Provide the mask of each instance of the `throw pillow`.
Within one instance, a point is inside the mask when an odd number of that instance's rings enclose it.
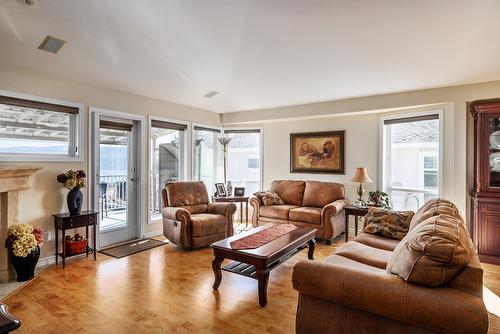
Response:
[[[259,192],[254,193],[255,196],[261,199],[264,205],[264,206],[277,205],[285,204],[284,202],[275,191],[261,191]]]
[[[364,217],[365,221],[365,225],[364,232],[372,234],[378,234],[393,239],[402,240],[406,235],[408,233],[410,222],[414,214],[414,211],[392,211],[375,207],[370,207],[368,210],[368,214]]]
[[[435,287],[450,282],[469,262],[471,251],[471,244],[468,233],[460,218],[442,214],[427,219],[416,226],[407,235],[397,246],[389,258],[386,269],[388,273],[395,274],[409,282]]]

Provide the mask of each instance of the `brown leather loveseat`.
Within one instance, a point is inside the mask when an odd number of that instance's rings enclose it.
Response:
[[[311,226],[317,229],[316,238],[323,239],[328,243],[345,230],[345,216],[342,208],[350,203],[345,197],[344,185],[337,183],[329,182],[307,181],[276,180],[272,182],[270,189],[278,194],[285,204],[277,205],[264,206],[262,200],[255,196],[250,199],[253,210],[252,223],[254,227],[269,223],[291,223],[297,226]]]
[[[197,182],[177,182],[169,184],[162,190],[162,195],[164,207],[162,211],[163,223],[163,233],[167,239],[179,247],[188,248],[195,248],[208,246],[212,243],[223,239],[233,235],[233,216],[236,211],[236,205],[233,203],[210,203],[206,187],[202,181]]]
[[[299,293],[296,326],[296,333],[488,333],[488,316],[482,297],[483,272],[471,240],[456,206],[447,200],[435,199],[426,203],[411,219],[409,231],[401,241],[387,238],[378,235],[363,233],[337,250],[334,254],[322,261],[300,261],[293,267],[293,286]]]

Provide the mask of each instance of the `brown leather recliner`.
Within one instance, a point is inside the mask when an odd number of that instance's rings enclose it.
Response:
[[[476,252],[458,210],[454,204],[444,199],[434,199],[426,203],[412,218],[408,234],[401,241],[363,232],[323,261],[300,261],[293,268],[293,286],[299,293],[296,324],[296,333],[458,333],[488,333],[488,315],[483,300],[483,272]]]
[[[166,238],[177,246],[185,248],[196,248],[208,246],[212,243],[233,235],[233,216],[236,211],[236,205],[233,203],[210,203],[206,187],[202,181],[196,182],[179,182],[168,184],[162,191],[163,203],[164,207],[162,211],[163,223],[163,233]]]

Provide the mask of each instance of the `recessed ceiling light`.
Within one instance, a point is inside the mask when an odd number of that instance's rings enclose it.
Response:
[[[56,54],[57,54],[62,47],[66,42],[67,41],[65,41],[51,36],[47,36],[38,48],[42,50]]]
[[[220,93],[216,91],[211,91],[209,92],[208,93],[204,95],[204,97],[209,98],[211,98]]]
[[[31,7],[35,7],[37,4],[36,0],[17,0],[19,4],[23,5],[24,6]]]

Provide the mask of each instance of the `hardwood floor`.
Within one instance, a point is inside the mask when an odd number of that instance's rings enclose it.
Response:
[[[297,292],[292,288],[291,277],[292,267],[296,261],[308,259],[306,249],[271,272],[268,291],[268,305],[264,308],[258,307],[257,282],[248,278],[224,272],[222,283],[218,292],[212,292],[213,274],[211,266],[212,252],[210,248],[186,252],[171,244],[120,259],[115,259],[99,254],[96,262],[86,258],[69,261],[65,269],[53,266],[42,273],[31,283],[5,300],[11,312],[24,322],[17,333],[213,333],[294,333]],[[485,286],[498,296],[500,295],[500,266],[485,265]],[[314,258],[321,260],[332,253],[337,246],[343,244],[342,235],[331,247],[318,242]],[[490,315],[490,333],[500,332],[500,319],[494,315]]]

